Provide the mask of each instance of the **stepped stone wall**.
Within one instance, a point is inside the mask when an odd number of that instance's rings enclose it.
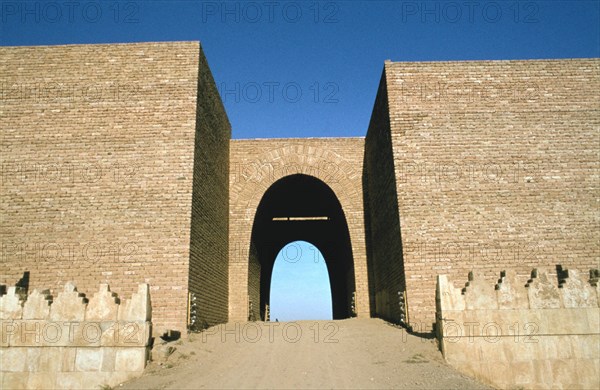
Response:
[[[499,388],[596,388],[600,380],[600,288],[597,269],[590,272],[590,277],[573,269],[564,270],[559,267],[557,273],[553,275],[543,269],[534,269],[529,279],[520,277],[512,269],[502,273],[496,285],[471,272],[464,288],[456,287],[445,274],[437,276],[437,324],[436,329],[440,346],[446,360],[459,371]]]
[[[151,307],[149,286],[141,283],[130,299],[122,301],[106,284],[101,284],[99,290],[89,299],[71,283],[67,283],[62,291],[54,298],[48,290],[34,290],[28,297],[22,288],[10,286],[0,298],[0,387],[7,389],[36,389],[59,388],[69,389],[96,388],[103,385],[114,386],[127,380],[141,375],[148,359],[151,334]]]

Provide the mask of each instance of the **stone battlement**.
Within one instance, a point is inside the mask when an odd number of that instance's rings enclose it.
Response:
[[[511,270],[502,272],[496,285],[471,272],[464,288],[457,288],[444,274],[437,277],[437,331],[441,349],[446,360],[457,369],[482,381],[501,388],[523,387],[528,388],[592,388],[600,379],[599,367],[600,345],[600,324],[598,270],[591,270],[589,280],[575,270],[564,270],[559,266],[554,277],[547,270],[540,268],[532,270],[530,278],[525,280]]]
[[[151,330],[151,308],[148,284],[140,284],[130,299],[121,300],[106,284],[101,284],[99,290],[90,298],[78,291],[74,284],[69,282],[55,299],[48,290],[34,290],[28,297],[21,287],[9,287],[0,298],[0,334],[1,360],[0,371],[3,388],[89,388],[104,385],[112,386],[141,374],[148,358]]]

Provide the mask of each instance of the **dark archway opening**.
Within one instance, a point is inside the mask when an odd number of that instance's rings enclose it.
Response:
[[[327,266],[331,290],[333,320],[353,317],[352,298],[355,291],[355,282],[353,261],[349,231],[341,205],[333,191],[323,181],[311,176],[298,174],[285,177],[274,183],[265,193],[257,209],[252,232],[249,259],[248,289],[249,301],[249,320],[265,320],[265,311],[270,301],[270,287],[273,268],[277,254],[287,244],[294,241],[306,241],[316,246],[322,254]]]

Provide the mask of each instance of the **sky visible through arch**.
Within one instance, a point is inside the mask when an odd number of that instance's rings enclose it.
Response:
[[[332,299],[329,278],[325,260],[316,246],[304,241],[294,241],[283,247],[278,254],[274,266],[271,282],[270,305],[270,321],[317,320],[332,320]]]

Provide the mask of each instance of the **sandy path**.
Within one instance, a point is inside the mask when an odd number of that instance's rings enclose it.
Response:
[[[407,389],[483,389],[487,387],[463,376],[445,364],[433,340],[426,340],[409,335],[403,330],[376,319],[351,319],[342,321],[302,321],[291,323],[264,323],[230,324],[214,327],[201,334],[193,334],[189,340],[172,343],[177,349],[168,359],[166,363],[153,362],[142,377],[118,387],[128,389],[269,388],[329,388],[380,389],[394,388]]]

